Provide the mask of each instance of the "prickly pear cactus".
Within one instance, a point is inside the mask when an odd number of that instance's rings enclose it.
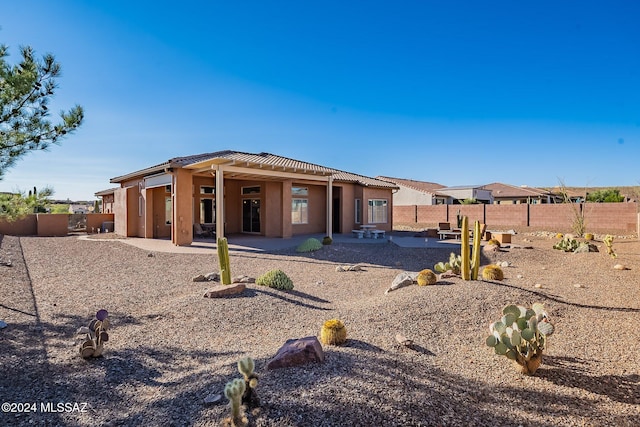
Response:
[[[82,357],[86,359],[93,357],[98,357],[102,356],[103,350],[103,343],[108,341],[109,337],[107,330],[110,326],[107,310],[101,309],[96,313],[96,317],[89,323],[88,327],[81,327],[77,332],[83,339],[79,350]]]
[[[573,252],[581,245],[578,241],[567,236],[568,237],[565,237],[553,246],[554,249],[562,250],[566,252]]]
[[[486,339],[486,345],[494,349],[495,354],[502,355],[515,362],[522,373],[528,375],[533,375],[540,365],[547,338],[553,334],[554,326],[550,321],[542,303],[536,303],[530,308],[517,305],[508,305],[503,308],[501,319],[490,324],[489,329],[491,333]]]
[[[455,253],[451,252],[450,257],[448,262],[440,262],[434,265],[434,270],[439,273],[443,273],[449,271],[450,271],[454,274],[460,274],[461,265],[462,263],[462,259],[460,255],[456,255]]]

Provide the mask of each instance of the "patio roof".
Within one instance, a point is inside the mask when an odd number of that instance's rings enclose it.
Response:
[[[291,178],[327,181],[331,175],[336,182],[353,182],[364,186],[386,188],[397,188],[397,186],[384,181],[326,167],[264,152],[256,154],[227,150],[173,158],[163,163],[111,179],[110,182],[117,183],[135,178],[153,175],[171,168],[181,168],[190,169],[197,173],[214,171],[222,167],[226,177],[238,179],[274,179]]]

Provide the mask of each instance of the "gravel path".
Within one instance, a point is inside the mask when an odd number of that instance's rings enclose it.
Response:
[[[37,411],[30,413],[0,413],[0,425],[139,426],[218,426],[229,413],[224,397],[219,405],[205,405],[203,399],[211,393],[221,393],[225,383],[239,376],[235,364],[243,356],[253,356],[260,379],[258,391],[264,406],[248,418],[257,426],[640,426],[640,242],[631,239],[613,241],[620,258],[614,261],[604,253],[570,254],[550,249],[555,240],[538,235],[517,235],[514,244],[533,248],[507,248],[482,262],[509,261],[503,282],[464,281],[453,277],[427,287],[411,286],[384,294],[398,272],[432,268],[436,262],[448,259],[449,249],[402,249],[390,243],[382,245],[340,244],[307,255],[288,250],[262,254],[234,252],[230,255],[232,274],[255,277],[275,267],[284,270],[296,285],[289,293],[250,284],[241,297],[222,299],[202,298],[210,284],[192,282],[193,276],[218,270],[216,256],[148,252],[117,241],[0,236],[0,260],[11,260],[11,266],[0,265],[0,318],[10,326],[0,331],[0,394],[2,402],[35,403]],[[543,301],[556,327],[542,365],[534,377],[520,376],[506,358],[495,355],[484,343],[490,322],[497,320],[505,304]],[[264,366],[287,339],[317,335],[324,319],[340,318],[348,329],[348,342],[342,347],[325,347],[326,363],[269,371]],[[89,322],[100,308],[108,309],[112,326],[103,357],[86,361],[79,356],[74,331]],[[41,404],[78,403],[72,412],[43,412]],[[361,263],[364,271],[336,272],[336,265]],[[396,345],[396,332],[414,340],[413,349]],[[631,270],[612,270],[615,263],[627,264]]]

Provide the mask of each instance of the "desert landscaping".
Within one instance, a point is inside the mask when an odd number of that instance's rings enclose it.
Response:
[[[231,414],[224,392],[225,384],[240,376],[236,363],[247,355],[255,360],[260,406],[245,415],[252,426],[640,426],[640,331],[640,243],[636,236],[616,236],[613,245],[618,258],[608,256],[600,235],[592,242],[600,251],[578,254],[552,249],[558,238],[551,232],[520,232],[497,252],[483,252],[481,265],[503,264],[504,281],[464,280],[457,276],[441,277],[435,285],[411,285],[385,293],[398,273],[431,269],[459,248],[405,248],[393,244],[334,243],[314,252],[298,253],[292,248],[267,252],[230,251],[231,273],[255,278],[272,269],[282,269],[294,283],[294,290],[284,291],[250,283],[240,295],[220,298],[203,298],[215,282],[193,282],[194,276],[219,271],[217,255],[150,252],[114,239],[95,239],[0,236],[0,319],[8,325],[0,331],[0,394],[4,402],[23,404],[20,411],[0,413],[0,425],[95,426],[219,426]],[[529,305],[542,302],[556,331],[549,337],[540,368],[531,377],[517,372],[512,362],[485,344],[491,323],[501,318],[503,307],[509,304]],[[348,337],[343,345],[323,345],[324,361],[272,370],[265,367],[287,340],[319,336],[324,321],[337,318],[344,323]],[[87,325],[101,308],[109,311],[109,337],[101,357],[84,359],[79,352],[78,328]],[[44,411],[41,403],[72,405],[61,411]],[[360,267],[349,272],[337,267],[356,265]],[[409,341],[398,342],[397,334]],[[613,269],[618,263],[627,269]]]

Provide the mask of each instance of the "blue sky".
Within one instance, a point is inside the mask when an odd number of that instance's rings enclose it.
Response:
[[[38,0],[3,4],[0,20],[0,42],[10,46],[10,63],[18,62],[20,45],[31,45],[40,55],[51,51],[62,65],[63,74],[51,110],[56,112],[80,103],[85,109],[86,122],[76,133],[46,152],[33,152],[18,162],[0,182],[0,192],[50,185],[59,199],[94,199],[94,192],[112,187],[108,179],[180,156],[228,149],[251,152],[264,151],[369,176],[382,175],[457,185],[503,182],[516,185],[555,186],[561,178],[569,186],[615,186],[640,185],[640,3],[633,1],[402,1],[398,2],[190,1],[175,2]]]

